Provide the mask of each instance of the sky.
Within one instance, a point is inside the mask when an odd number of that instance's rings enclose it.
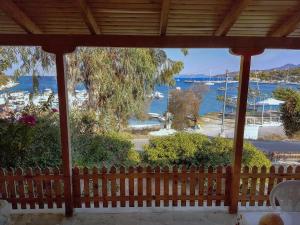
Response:
[[[169,58],[176,60],[184,61],[184,68],[179,74],[202,74],[209,75],[224,74],[227,68],[230,71],[238,71],[239,69],[240,57],[238,56],[231,55],[227,49],[189,49],[189,53],[185,57],[179,49],[165,49]],[[263,54],[256,56],[252,57],[251,69],[268,69],[276,67],[282,66],[289,63],[294,64],[300,64],[300,50],[266,50]],[[10,69],[5,72],[9,75],[13,73],[13,69]],[[44,75],[55,75],[55,70],[50,73]]]
[[[207,75],[224,74],[227,68],[230,71],[238,71],[239,69],[240,57],[238,56],[231,55],[227,49],[189,49],[189,53],[186,57],[181,53],[180,49],[165,49],[169,58],[176,60],[184,61],[184,68],[181,74],[205,74]],[[294,64],[300,64],[300,50],[266,50],[263,54],[256,56],[252,57],[251,69],[268,69],[281,66],[289,63]]]

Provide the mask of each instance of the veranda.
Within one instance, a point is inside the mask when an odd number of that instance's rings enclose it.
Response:
[[[79,0],[75,1],[40,1],[0,0],[0,45],[9,46],[18,45],[41,46],[45,51],[56,54],[56,61],[60,116],[62,156],[63,164],[61,169],[55,168],[42,171],[38,168],[32,169],[0,170],[0,197],[9,201],[13,208],[43,208],[64,207],[66,216],[72,216],[74,208],[87,207],[147,207],[190,206],[194,207],[227,206],[230,213],[237,213],[238,205],[262,206],[269,205],[268,196],[274,184],[290,179],[299,179],[300,173],[299,167],[277,168],[241,168],[241,163],[247,98],[251,57],[262,53],[266,48],[283,49],[300,49],[299,26],[299,1],[259,0],[220,1],[197,0],[190,1],[168,0],[132,0],[120,1],[116,0],[104,1]],[[64,54],[71,53],[79,46],[96,47],[198,48],[229,48],[230,52],[241,57],[240,67],[238,101],[234,143],[234,161],[232,167],[212,169],[194,168],[128,168],[85,168],[81,171],[77,168],[72,168],[70,157],[70,145],[68,119],[68,100],[64,70]]]

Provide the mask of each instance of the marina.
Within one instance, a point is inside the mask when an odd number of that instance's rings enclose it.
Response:
[[[199,110],[199,116],[206,116],[215,113],[220,113],[224,112],[227,118],[234,118],[236,108],[237,94],[237,89],[238,85],[237,81],[229,80],[214,79],[209,76],[204,78],[185,79],[179,78],[175,78],[176,84],[172,87],[162,85],[156,87],[152,94],[148,96],[150,99],[150,104],[147,113],[149,119],[143,120],[138,120],[133,118],[129,120],[129,126],[133,129],[148,129],[160,126],[162,129],[165,125],[166,120],[165,115],[168,105],[169,94],[171,90],[186,90],[191,88],[195,85],[204,85],[208,87],[207,91],[203,93],[202,99]],[[249,94],[248,105],[248,111],[252,113],[247,116],[246,122],[249,127],[246,131],[252,132],[255,126],[281,126],[280,117],[278,111],[280,106],[283,102],[277,100],[272,97],[272,92],[279,87],[289,87],[295,89],[299,89],[299,84],[266,82],[262,82],[255,80],[250,82],[250,90],[254,93],[256,92],[260,94]],[[38,92],[33,95],[32,78],[24,76],[19,78],[17,86],[13,86],[4,90],[0,91],[0,106],[5,106],[14,111],[20,111],[27,105],[31,103],[35,105],[42,105],[46,103],[50,97],[53,98],[51,108],[58,108],[58,102],[56,77],[52,76],[45,76],[39,78]],[[86,90],[82,85],[78,85],[74,93],[69,93],[69,107],[82,107],[88,99],[88,94]],[[226,90],[226,105],[224,109],[224,93]]]

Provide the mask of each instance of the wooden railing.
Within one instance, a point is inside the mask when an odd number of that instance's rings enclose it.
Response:
[[[174,167],[170,169],[167,167],[163,168],[139,167],[135,168],[131,167],[127,169],[123,167],[117,169],[113,167],[108,170],[105,168],[80,169],[76,167],[73,170],[73,199],[75,208],[122,207],[136,207],[201,206],[219,206],[223,205],[228,206],[230,201],[231,167],[221,167],[204,169],[204,167],[195,167],[193,166],[188,169],[184,166],[181,168]],[[34,170],[30,169],[23,170],[19,168],[15,170],[11,169],[5,170],[0,168],[0,198],[8,200],[12,205],[12,209],[39,208],[61,208],[64,202],[63,183],[63,176],[58,168],[42,170],[38,168]],[[296,179],[300,179],[300,167],[289,167],[285,168],[282,166],[278,168],[272,167],[268,170],[264,167],[260,168],[254,167],[251,170],[247,167],[243,168],[241,176],[241,183],[239,200],[242,206],[248,204],[252,206],[256,205],[260,206],[265,205],[269,205],[268,197],[270,192],[275,185],[285,180]]]

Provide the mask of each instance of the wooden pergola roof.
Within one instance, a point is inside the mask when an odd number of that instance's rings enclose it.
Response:
[[[300,37],[300,0],[294,0],[172,0],[0,0],[0,34],[91,34],[114,35],[143,35],[166,36],[239,36],[272,37],[281,37],[285,36],[294,37]]]

